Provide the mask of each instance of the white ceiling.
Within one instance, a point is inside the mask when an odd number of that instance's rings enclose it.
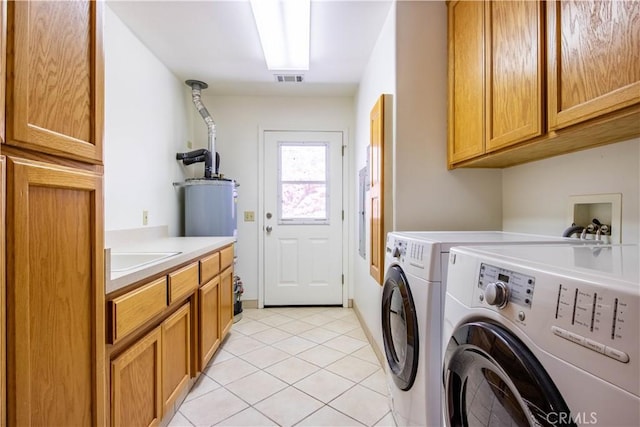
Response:
[[[311,0],[311,34],[310,69],[304,72],[304,83],[276,83],[274,76],[277,72],[267,70],[250,6],[249,0],[167,1],[134,1],[112,0],[107,4],[150,50],[181,79],[198,79],[210,84],[207,94],[299,95],[353,95],[389,11],[391,0]]]

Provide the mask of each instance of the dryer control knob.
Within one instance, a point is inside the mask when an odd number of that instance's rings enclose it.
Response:
[[[505,307],[508,301],[508,287],[502,282],[492,282],[487,285],[485,289],[485,299],[488,304],[496,306],[499,308]]]
[[[401,254],[401,252],[399,248],[397,247],[395,247],[392,253],[392,256],[395,258],[399,258]]]

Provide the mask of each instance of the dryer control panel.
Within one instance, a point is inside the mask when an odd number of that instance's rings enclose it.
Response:
[[[557,284],[554,323],[551,329],[554,334],[591,350],[605,355],[624,363],[629,362],[629,355],[620,348],[626,347],[622,344],[626,341],[633,340],[637,333],[638,307],[631,307],[637,300],[604,287],[596,288],[586,284],[576,285],[565,281]]]
[[[638,324],[638,299],[602,286],[557,279],[549,287],[549,282],[545,278],[539,307],[534,307],[534,291],[536,287],[536,277],[531,275],[481,262],[479,270],[476,294],[478,305],[497,310],[504,316],[523,322],[532,316],[541,316],[551,321],[550,332],[554,335],[623,363],[629,363],[630,355],[625,351],[630,341],[634,340],[637,332],[633,326]]]
[[[533,300],[535,283],[535,277],[491,265],[483,262],[480,267],[478,286],[483,292],[483,296],[488,304],[503,307],[508,303],[516,304],[525,307],[530,308]],[[491,302],[495,300],[495,304]],[[494,300],[494,294],[496,295]]]

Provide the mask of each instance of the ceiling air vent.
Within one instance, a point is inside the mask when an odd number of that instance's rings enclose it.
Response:
[[[304,76],[300,74],[276,74],[275,77],[277,82],[282,83],[301,83],[303,80]]]

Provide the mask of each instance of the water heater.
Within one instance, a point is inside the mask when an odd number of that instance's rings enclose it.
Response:
[[[237,214],[236,205],[237,193],[235,181],[224,179],[191,179],[184,183],[184,192],[185,202],[184,206],[185,236],[237,236]]]

